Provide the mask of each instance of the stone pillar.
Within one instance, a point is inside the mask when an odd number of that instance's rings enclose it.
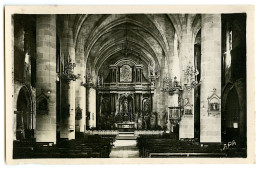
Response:
[[[14,44],[15,46],[14,41],[14,15],[12,15],[11,20],[11,32],[10,32],[12,36],[11,37],[11,47],[10,45],[11,51],[10,50],[11,54],[11,58],[13,58],[9,60],[11,60],[11,64],[12,68],[11,67],[12,75],[12,82],[13,86],[11,87],[12,95],[13,102],[12,105],[14,109],[14,112],[12,114],[13,123],[12,127],[13,135],[13,140],[16,140],[16,131],[17,119],[17,115],[15,113],[17,110],[17,106],[15,106],[17,101],[18,100],[14,99],[15,88],[14,83],[15,85],[14,80]]]
[[[179,48],[180,51],[179,54],[180,75],[181,73],[180,79],[183,89],[182,99],[185,100],[189,100],[189,101],[192,105],[194,105],[194,89],[189,90],[185,88],[184,84],[186,80],[186,78],[184,74],[184,70],[186,70],[188,65],[189,66],[193,66],[193,70],[194,68],[194,46],[192,38],[192,33],[191,29],[188,27],[182,31],[182,35],[181,42]],[[179,127],[179,138],[194,138],[194,106],[193,106],[192,113],[191,115],[186,115],[184,114],[181,119]]]
[[[174,45],[173,43],[174,47],[173,46],[174,50],[173,63],[173,78],[176,76],[177,79],[175,80],[180,81],[180,66],[179,59],[178,44],[178,38],[176,33],[175,32],[174,39]]]
[[[43,115],[37,114],[36,121],[36,132],[35,134],[37,142],[52,142],[56,143],[56,75],[56,19],[56,15],[37,15],[36,22],[36,58],[37,56],[36,65],[36,95],[39,96],[42,90],[46,93],[43,93],[49,97],[48,104],[48,114]]]
[[[84,55],[84,46],[83,39],[79,39],[78,42],[78,47],[76,53],[76,74],[80,74],[80,80],[79,78],[76,82],[76,107],[79,106],[82,110],[82,119],[78,120],[77,121],[79,127],[79,131],[77,132],[83,132],[85,131],[86,121],[86,89],[83,85],[82,87],[82,83],[85,83],[86,79],[86,69]]]
[[[180,81],[180,77],[179,70],[180,69],[179,65],[178,48],[178,41],[176,33],[174,36],[173,45],[175,45],[171,48],[173,48],[173,52],[172,55],[169,56],[169,62],[168,60],[169,68],[169,77],[171,80],[171,86],[173,87],[174,78],[176,77],[176,80],[179,81]],[[172,124],[170,124],[169,117],[169,107],[176,107],[181,106],[178,104],[179,92],[171,92],[173,93],[168,93],[168,111],[167,109],[168,115],[167,130],[170,131],[172,131]]]
[[[96,127],[96,90],[93,88],[89,88],[88,102],[89,104],[88,106],[89,110],[88,110],[90,113],[90,118],[89,122],[90,128]]]
[[[62,138],[75,139],[75,81],[62,76],[61,81],[61,105],[62,109],[61,114],[62,112],[62,117],[60,127],[60,137]],[[64,16],[64,24],[61,41],[61,56],[64,62],[63,63],[64,65],[69,64],[74,64],[75,62],[75,49],[73,43],[73,31],[71,27],[69,20],[69,16]],[[66,75],[65,71],[68,71],[69,69],[65,70],[64,69],[62,75]],[[69,72],[75,74],[73,69],[72,72]]]
[[[166,124],[167,114],[165,114],[167,105],[165,103],[166,98],[165,100],[166,95],[164,91],[163,93],[160,89],[162,87],[162,83],[163,83],[161,79],[159,80],[158,81],[158,87],[156,93],[157,103],[156,101],[157,106],[156,104],[158,115],[158,125],[162,127],[162,128],[167,125]]]
[[[80,96],[79,101],[79,106],[82,110],[82,118],[79,122],[80,130],[80,132],[84,132],[85,131],[86,123],[86,88],[82,86],[80,86],[79,91]]]
[[[115,117],[119,112],[119,95],[117,92],[115,95],[115,106],[116,104]]]
[[[200,106],[201,104],[200,123],[200,142],[221,142],[221,117],[220,113],[218,114],[211,114],[208,110],[208,100],[207,98],[211,96],[214,89],[216,89],[216,94],[221,97],[221,14],[203,14],[202,19],[201,40],[202,38],[201,47],[201,53],[202,51],[201,60],[201,77],[202,81],[201,86],[201,101]]]

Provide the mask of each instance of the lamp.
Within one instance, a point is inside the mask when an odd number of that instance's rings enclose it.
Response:
[[[163,87],[161,89],[162,92],[167,92],[171,95],[175,94],[173,93],[179,94],[182,90],[181,86],[179,81],[177,81],[177,77],[175,75],[173,82],[172,79],[167,76],[163,79]]]
[[[67,60],[63,61],[66,63],[64,63],[64,67],[61,73],[58,75],[59,77],[60,78],[66,81],[66,82],[75,81],[80,78],[80,74],[74,74],[74,68],[76,67],[76,63],[73,63],[71,59],[69,53],[67,56]],[[65,55],[64,58],[66,58]]]
[[[238,117],[234,117],[233,120],[233,128],[237,129],[238,127]]]
[[[198,70],[193,68],[193,66],[189,66],[189,64],[186,69],[182,71],[184,71],[184,74],[186,78],[186,82],[184,84],[185,88],[190,91],[193,88],[195,88],[200,85],[201,81],[197,81],[197,75],[199,74]]]
[[[129,46],[128,37],[128,33],[127,29],[128,25],[125,25],[125,30],[124,35],[125,33],[125,41],[123,45],[122,46],[122,52],[123,50],[122,54],[126,56],[124,57],[127,58],[127,56],[129,53],[133,53],[133,49],[130,47]]]

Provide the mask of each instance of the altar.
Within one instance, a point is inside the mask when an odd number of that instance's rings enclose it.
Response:
[[[121,123],[116,123],[116,127],[119,129],[132,129],[136,128],[135,125],[136,125],[135,122],[123,122]]]
[[[109,71],[105,72],[101,72],[98,77],[105,77],[103,81],[99,82],[97,88],[97,105],[96,109],[97,113],[97,128],[102,129],[111,129],[132,130],[146,128],[151,125],[146,125],[146,123],[150,123],[150,119],[146,122],[144,122],[143,116],[151,116],[154,87],[149,79],[143,73],[144,65],[137,63],[133,60],[126,59],[122,59],[109,65]]]

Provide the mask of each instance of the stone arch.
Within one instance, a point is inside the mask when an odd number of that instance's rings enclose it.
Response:
[[[33,104],[32,93],[29,87],[25,86],[22,86],[18,94],[16,104],[16,110],[18,111],[15,111],[16,117],[16,124],[15,129],[16,135],[16,139],[21,140],[19,139],[29,138],[33,137],[33,131],[32,133],[33,125],[33,110],[34,106]]]
[[[242,97],[243,95],[243,90],[239,89],[241,88],[241,82],[242,81],[238,80],[234,82],[228,82],[223,89],[222,96],[222,118],[221,122],[222,124],[222,135],[223,141],[233,141],[230,139],[236,139],[236,142],[240,142],[243,143],[244,139],[246,139],[245,134],[246,136],[246,119],[245,117],[246,111],[243,105],[243,102],[246,102],[244,98]],[[237,122],[238,125],[236,129],[236,127],[234,123]]]

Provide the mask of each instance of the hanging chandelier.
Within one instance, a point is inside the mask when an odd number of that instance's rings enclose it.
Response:
[[[64,60],[64,65],[62,70],[60,74],[58,75],[59,77],[60,78],[66,81],[66,82],[75,81],[80,78],[80,74],[74,74],[74,68],[76,67],[76,63],[72,63],[72,62],[69,55],[68,55],[66,60]]]
[[[180,93],[178,92],[182,91],[182,88],[179,81],[177,81],[177,77],[175,75],[174,79],[175,80],[173,80],[167,76],[163,79],[163,87],[161,89],[162,92],[166,92],[170,94],[171,95],[173,95],[175,93]]]
[[[193,66],[189,66],[189,64],[185,70],[182,71],[184,71],[185,81],[184,85],[185,89],[187,89],[189,92],[192,88],[193,89],[197,87],[201,84],[201,83],[202,82],[197,80],[197,75],[198,77],[199,72],[198,70],[193,68]]]
[[[93,81],[93,77],[89,71],[88,71],[87,75],[83,77],[86,79],[86,83],[82,82],[81,81],[81,86],[83,86],[87,88],[94,88],[95,86],[94,82]]]
[[[129,53],[133,53],[133,52],[132,48],[129,47],[128,34],[127,23],[125,26],[125,33],[124,31],[125,40],[124,44],[122,46],[122,53],[125,57],[126,59]]]

